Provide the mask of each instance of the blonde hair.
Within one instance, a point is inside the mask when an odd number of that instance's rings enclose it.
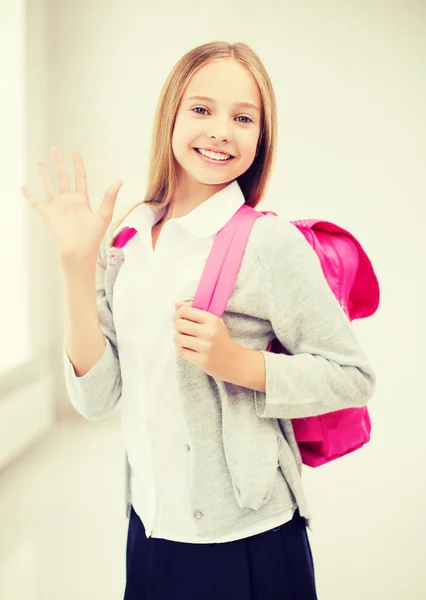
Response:
[[[116,222],[115,231],[130,212],[143,203],[153,203],[161,209],[170,203],[177,181],[174,156],[172,150],[172,137],[175,120],[183,94],[192,76],[202,67],[212,61],[222,59],[233,59],[240,62],[253,76],[257,83],[260,92],[262,104],[262,122],[256,156],[251,166],[237,180],[245,198],[245,203],[252,207],[256,206],[262,198],[268,184],[275,159],[277,132],[276,99],[269,76],[261,60],[250,47],[242,43],[231,44],[219,41],[204,44],[191,50],[183,56],[173,68],[163,86],[158,102],[154,119],[147,188],[144,199],[130,207]]]

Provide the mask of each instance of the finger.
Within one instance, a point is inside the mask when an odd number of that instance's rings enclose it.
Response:
[[[188,320],[184,319],[178,319],[176,322],[175,329],[179,332],[183,334],[187,335],[191,337],[200,337],[203,331],[202,327],[198,324]]]
[[[123,181],[118,181],[113,184],[107,188],[105,194],[98,212],[108,218],[110,218],[113,214],[116,201],[119,192],[123,184]]]
[[[43,216],[44,212],[43,203],[39,202],[31,192],[28,187],[29,186],[24,185],[20,187],[23,194],[33,208]]]
[[[174,302],[175,308],[174,312],[173,313],[173,321],[175,321],[180,318],[180,310],[179,310],[183,304],[182,302]]]
[[[196,352],[200,352],[202,348],[202,343],[195,337],[177,333],[175,336],[175,344],[179,346],[183,349],[191,350]]]
[[[194,303],[193,302],[192,300],[189,300],[185,301],[175,301],[174,304],[177,311],[181,306],[187,305],[185,306],[190,306]]]
[[[53,201],[55,197],[55,191],[52,184],[46,164],[43,158],[39,158],[37,162],[37,166],[44,190],[49,202]]]
[[[185,304],[179,308],[181,317],[200,324],[206,323],[210,318],[210,313],[197,309],[195,309]]]
[[[70,193],[70,185],[68,177],[66,171],[64,162],[61,154],[58,148],[52,148],[51,153],[54,160],[54,164],[59,186],[59,192],[62,194],[66,193]]]
[[[87,178],[82,157],[80,152],[76,151],[72,153],[74,165],[75,173],[75,191],[85,194],[87,197]]]

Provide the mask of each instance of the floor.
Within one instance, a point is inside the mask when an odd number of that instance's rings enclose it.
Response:
[[[119,600],[124,596],[125,578],[125,552],[128,522],[124,513],[124,453],[118,412],[102,421],[90,422],[77,415],[60,423],[25,454],[0,473],[0,600]]]

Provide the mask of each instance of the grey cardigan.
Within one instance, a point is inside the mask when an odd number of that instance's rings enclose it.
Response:
[[[311,529],[311,517],[301,481],[302,465],[299,449],[295,441],[291,419],[322,414],[344,408],[365,406],[375,391],[375,374],[358,341],[352,326],[324,278],[317,255],[299,230],[289,222],[273,215],[267,215],[256,220],[252,229],[237,280],[223,317],[231,337],[240,345],[263,352],[266,371],[266,392],[262,393],[215,379],[177,355],[178,378],[191,449],[191,487],[194,516],[199,537],[222,536],[297,505]],[[103,355],[87,374],[78,378],[64,349],[66,387],[71,403],[80,414],[89,420],[99,420],[108,415],[121,399],[121,373],[113,315],[113,297],[114,283],[124,259],[123,249],[108,247],[116,224],[109,227],[100,248],[97,267],[97,303],[100,327],[107,343]],[[130,515],[131,497],[129,464],[125,454],[125,491],[126,517]],[[270,353],[265,350],[273,337],[277,337],[292,355]],[[188,287],[182,300],[194,299],[195,290]]]

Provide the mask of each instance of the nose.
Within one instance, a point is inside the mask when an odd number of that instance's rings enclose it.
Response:
[[[210,121],[210,130],[208,133],[208,137],[212,139],[217,139],[224,142],[229,141],[231,137],[229,124],[227,119],[223,119],[221,120],[217,119],[214,124]]]
[[[216,135],[218,136],[212,135],[207,136],[212,139],[218,139],[224,142],[226,142],[229,140],[229,136],[224,134],[222,135]]]

